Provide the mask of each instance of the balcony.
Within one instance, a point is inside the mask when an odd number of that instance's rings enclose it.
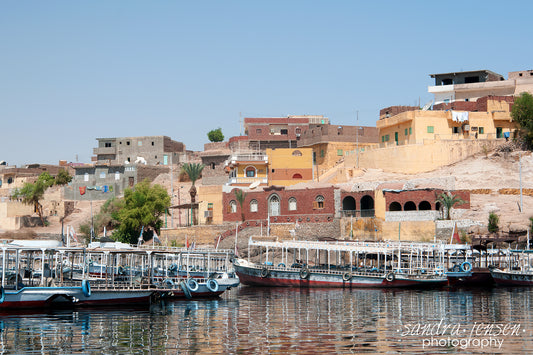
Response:
[[[268,184],[268,178],[256,177],[233,177],[231,178],[230,178],[227,184],[230,185],[240,184],[243,185],[250,185],[254,183],[261,185],[262,184]]]
[[[235,154],[237,155],[232,155],[226,162],[226,166],[230,165],[234,165],[238,163],[251,162],[262,162],[266,164],[268,163],[268,156],[263,154]]]
[[[93,154],[96,155],[111,155],[116,154],[116,147],[99,147],[97,148],[93,148]]]

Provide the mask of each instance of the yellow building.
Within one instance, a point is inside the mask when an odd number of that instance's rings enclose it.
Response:
[[[513,136],[516,126],[510,115],[509,102],[505,97],[489,97],[486,101],[486,111],[442,110],[414,110],[402,112],[391,117],[385,117],[379,120],[376,125],[379,130],[380,146],[384,147],[392,145],[421,144],[428,140],[451,140],[474,139],[489,139],[504,138],[504,136]]]
[[[222,185],[211,185],[209,186],[198,186],[198,190],[199,210],[199,216],[198,220],[199,224],[221,224],[223,221],[222,209],[223,205],[222,198]]]
[[[248,153],[244,154],[236,153],[231,155],[224,165],[229,174],[229,178],[228,185],[237,186],[249,186],[253,187],[262,186],[266,186],[268,182],[268,165],[269,161],[267,155],[263,153]]]
[[[305,181],[313,180],[313,150],[310,148],[300,148],[294,149],[286,148],[278,149],[267,149],[266,153],[268,157],[268,167],[269,171],[268,178],[268,185],[276,185],[287,186],[299,183]]]

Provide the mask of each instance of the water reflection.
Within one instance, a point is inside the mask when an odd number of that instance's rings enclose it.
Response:
[[[511,353],[533,352],[531,337],[533,326],[531,304],[533,293],[530,289],[513,288],[438,290],[361,290],[269,288],[240,287],[224,294],[224,298],[196,301],[175,301],[139,308],[60,310],[41,313],[4,313],[0,315],[0,353],[179,353],[271,353],[276,352],[297,353],[314,353],[318,351],[332,353],[410,353],[445,352],[476,353],[480,352]],[[425,325],[436,327],[439,323],[458,327],[466,333],[455,336],[464,340],[475,324],[520,324],[520,336],[497,336],[504,341],[501,348],[481,349],[470,344],[469,348],[462,349],[456,346],[429,346],[422,343],[428,336],[412,331],[418,326],[417,332]]]

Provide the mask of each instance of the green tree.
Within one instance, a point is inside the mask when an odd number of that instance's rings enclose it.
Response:
[[[533,96],[527,92],[522,92],[519,96],[515,98],[514,103],[512,107],[511,114],[511,118],[518,123],[523,134],[526,142],[529,147],[533,147]]]
[[[47,225],[44,220],[41,201],[43,197],[45,192],[48,188],[54,184],[54,178],[47,172],[42,172],[39,176],[35,183],[25,183],[21,189],[17,189],[13,192],[12,196],[15,198],[22,198],[22,201],[24,204],[33,205],[35,210],[38,214],[43,226]]]
[[[72,178],[72,177],[68,172],[66,169],[60,169],[55,179],[54,184],[57,185],[61,186],[62,185],[66,185],[71,182]]]
[[[441,204],[441,208],[446,212],[446,219],[449,220],[451,219],[451,211],[453,207],[457,204],[462,204],[466,202],[457,196],[455,195],[454,195],[449,192],[444,192],[437,196],[436,201],[437,202]]]
[[[163,222],[161,218],[170,206],[170,198],[166,189],[157,184],[151,186],[147,179],[136,185],[131,189],[126,189],[124,193],[124,198],[117,204],[118,210],[111,213],[114,220],[118,221],[119,225],[117,230],[113,234],[114,239],[125,243],[136,244],[140,235],[142,228],[146,231],[151,228],[159,232]]]
[[[119,221],[114,218],[118,218],[118,214],[122,201],[114,197],[105,202],[101,207],[99,212],[94,216],[93,221],[94,230],[96,235],[102,234],[105,226],[107,231],[111,231],[119,227]],[[84,223],[80,225],[80,232],[85,238],[88,242],[90,239],[91,221],[90,219]]]
[[[245,220],[245,215],[243,207],[244,202],[246,197],[246,193],[241,189],[236,189],[235,188],[234,193],[238,202],[240,206],[241,212],[241,216],[243,223]]]
[[[221,142],[224,140],[224,136],[222,132],[221,128],[217,128],[210,131],[209,131],[207,135],[209,140],[212,142]]]
[[[499,216],[493,212],[491,212],[489,213],[488,222],[488,230],[490,233],[494,233],[498,231],[499,229],[499,225],[498,227],[499,221]]]
[[[185,163],[182,167],[182,171],[187,174],[192,183],[191,189],[189,191],[191,198],[191,204],[194,204],[196,201],[197,190],[195,186],[195,182],[201,177],[201,174],[205,166],[199,163]],[[193,212],[193,225],[197,224],[196,221],[196,217]]]

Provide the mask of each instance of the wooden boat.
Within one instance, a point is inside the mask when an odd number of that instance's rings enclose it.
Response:
[[[533,286],[533,258],[531,257],[533,250],[508,250],[507,261],[502,268],[491,268],[490,271],[495,283],[501,286]]]
[[[316,241],[257,241],[250,237],[249,248],[256,247],[265,249],[265,261],[255,262],[239,258],[234,260],[235,270],[242,283],[247,285],[270,286],[320,287],[436,287],[446,285],[448,280],[443,267],[443,244],[390,242]],[[269,258],[275,252],[282,255],[278,261]]]

